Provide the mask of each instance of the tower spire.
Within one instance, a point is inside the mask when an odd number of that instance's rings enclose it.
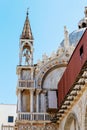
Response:
[[[28,10],[30,9],[28,7],[27,9],[26,18],[23,29],[21,37],[21,39],[26,39],[33,40],[33,37],[30,24],[28,16],[29,14]]]
[[[22,34],[20,38],[20,44],[19,48],[20,46],[19,59],[19,64],[22,65],[28,65],[32,66],[33,64],[33,37],[30,24],[28,16],[29,15],[28,10],[30,8],[28,8],[26,13],[26,17],[23,29]]]

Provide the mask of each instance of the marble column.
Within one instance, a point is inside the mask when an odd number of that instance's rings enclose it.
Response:
[[[33,99],[34,95],[34,89],[31,89],[30,92],[30,110],[31,114],[33,111],[33,107],[34,103],[33,104],[34,97]]]
[[[18,111],[21,112],[21,91],[19,89],[18,98]]]
[[[41,90],[40,89],[36,89],[36,110],[37,114],[39,111],[39,94]]]
[[[42,100],[41,103],[41,110],[42,112],[46,112],[46,92],[48,91],[44,90],[43,90],[41,94],[42,98],[40,99]]]
[[[23,64],[22,63],[22,48],[20,48],[19,57],[19,65]]]

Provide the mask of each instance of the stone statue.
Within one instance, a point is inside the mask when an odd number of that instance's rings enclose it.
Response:
[[[28,49],[26,49],[26,51],[23,56],[25,56],[25,64],[29,65],[30,57],[30,55]]]
[[[69,36],[68,31],[65,25],[64,28],[64,45],[65,49],[68,49],[69,47]]]

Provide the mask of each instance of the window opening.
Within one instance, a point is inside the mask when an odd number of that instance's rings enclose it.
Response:
[[[13,122],[13,118],[15,117],[11,116],[8,116],[8,122]]]
[[[82,59],[83,53],[83,44],[80,49],[80,56]]]

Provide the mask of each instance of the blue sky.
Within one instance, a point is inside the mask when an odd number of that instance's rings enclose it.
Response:
[[[34,38],[34,63],[36,63],[38,59],[42,59],[42,54],[47,53],[45,54],[50,55],[52,52],[57,50],[61,41],[63,40],[64,36],[64,26],[66,25],[70,33],[74,30],[78,29],[78,23],[80,19],[84,17],[84,8],[87,4],[86,0],[72,0],[74,1],[66,0],[38,0],[13,0],[15,1],[9,0],[3,0],[1,1],[0,2],[0,103],[9,104],[16,103],[16,87],[17,83],[16,66],[18,65],[19,59],[19,40],[24,24],[24,20],[25,22],[27,8],[29,7],[29,17],[32,30]]]

